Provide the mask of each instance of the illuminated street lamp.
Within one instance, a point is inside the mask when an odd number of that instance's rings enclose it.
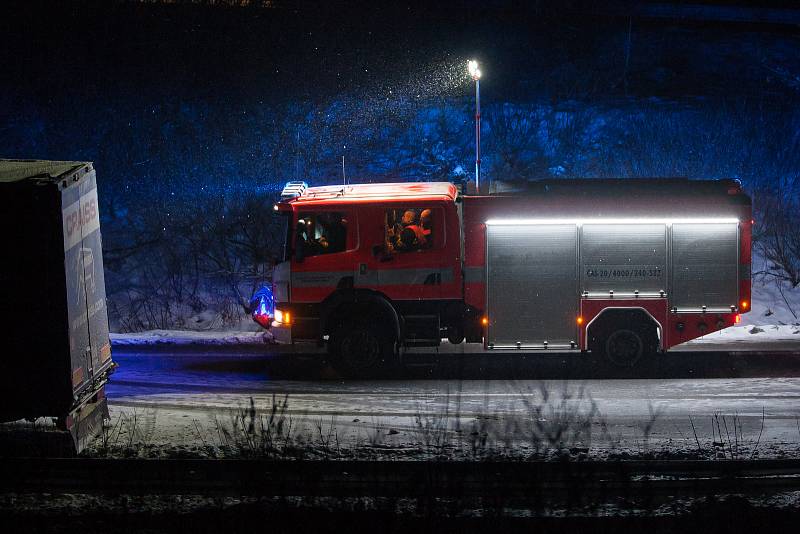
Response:
[[[481,118],[480,111],[480,85],[481,72],[477,60],[468,60],[468,70],[469,74],[475,82],[476,105],[475,122],[475,150],[476,154],[475,159],[475,178],[476,192],[480,193],[480,122]]]

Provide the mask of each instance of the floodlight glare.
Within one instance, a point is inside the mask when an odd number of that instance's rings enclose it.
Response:
[[[481,72],[479,68],[477,60],[468,60],[468,71],[471,77],[475,80],[479,79],[481,76]]]

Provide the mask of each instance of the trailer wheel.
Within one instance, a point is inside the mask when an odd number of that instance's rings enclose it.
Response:
[[[342,323],[331,338],[329,349],[333,356],[332,363],[339,372],[346,376],[363,377],[384,371],[395,362],[395,341],[393,337],[372,322],[365,319]]]

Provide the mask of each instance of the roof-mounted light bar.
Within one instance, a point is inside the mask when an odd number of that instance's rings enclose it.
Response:
[[[659,218],[596,218],[592,219],[490,219],[485,222],[486,225],[511,225],[515,226],[530,225],[564,225],[609,224],[664,224],[668,226],[675,224],[735,224],[740,221],[735,218],[677,218],[673,219]]]
[[[304,193],[308,186],[304,181],[291,181],[285,185],[281,194],[281,201],[299,197]]]

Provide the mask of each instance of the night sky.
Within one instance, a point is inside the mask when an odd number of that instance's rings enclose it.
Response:
[[[694,21],[652,20],[611,15],[590,3],[574,3],[569,11],[535,3],[465,2],[432,8],[420,3],[371,10],[358,3],[274,3],[275,8],[112,2],[8,3],[3,6],[0,63],[6,81],[0,89],[0,144],[6,157],[95,160],[107,194],[124,197],[189,195],[201,191],[280,184],[300,174],[315,182],[334,180],[343,154],[353,175],[366,180],[448,179],[471,167],[472,87],[464,68],[467,57],[482,60],[487,174],[518,173],[522,179],[626,173],[624,169],[581,168],[568,162],[602,145],[625,143],[624,133],[609,132],[600,139],[573,147],[570,157],[521,148],[521,157],[535,163],[502,171],[502,150],[492,151],[492,142],[504,136],[502,120],[492,120],[503,106],[547,107],[568,113],[593,111],[607,124],[617,112],[666,106],[674,117],[690,108],[702,114],[782,113],[797,101],[798,39],[791,27]],[[660,168],[635,165],[626,171],[633,175],[657,175]],[[602,125],[577,125],[584,137]],[[716,169],[686,168],[689,176]],[[731,175],[724,164],[717,172]]]

